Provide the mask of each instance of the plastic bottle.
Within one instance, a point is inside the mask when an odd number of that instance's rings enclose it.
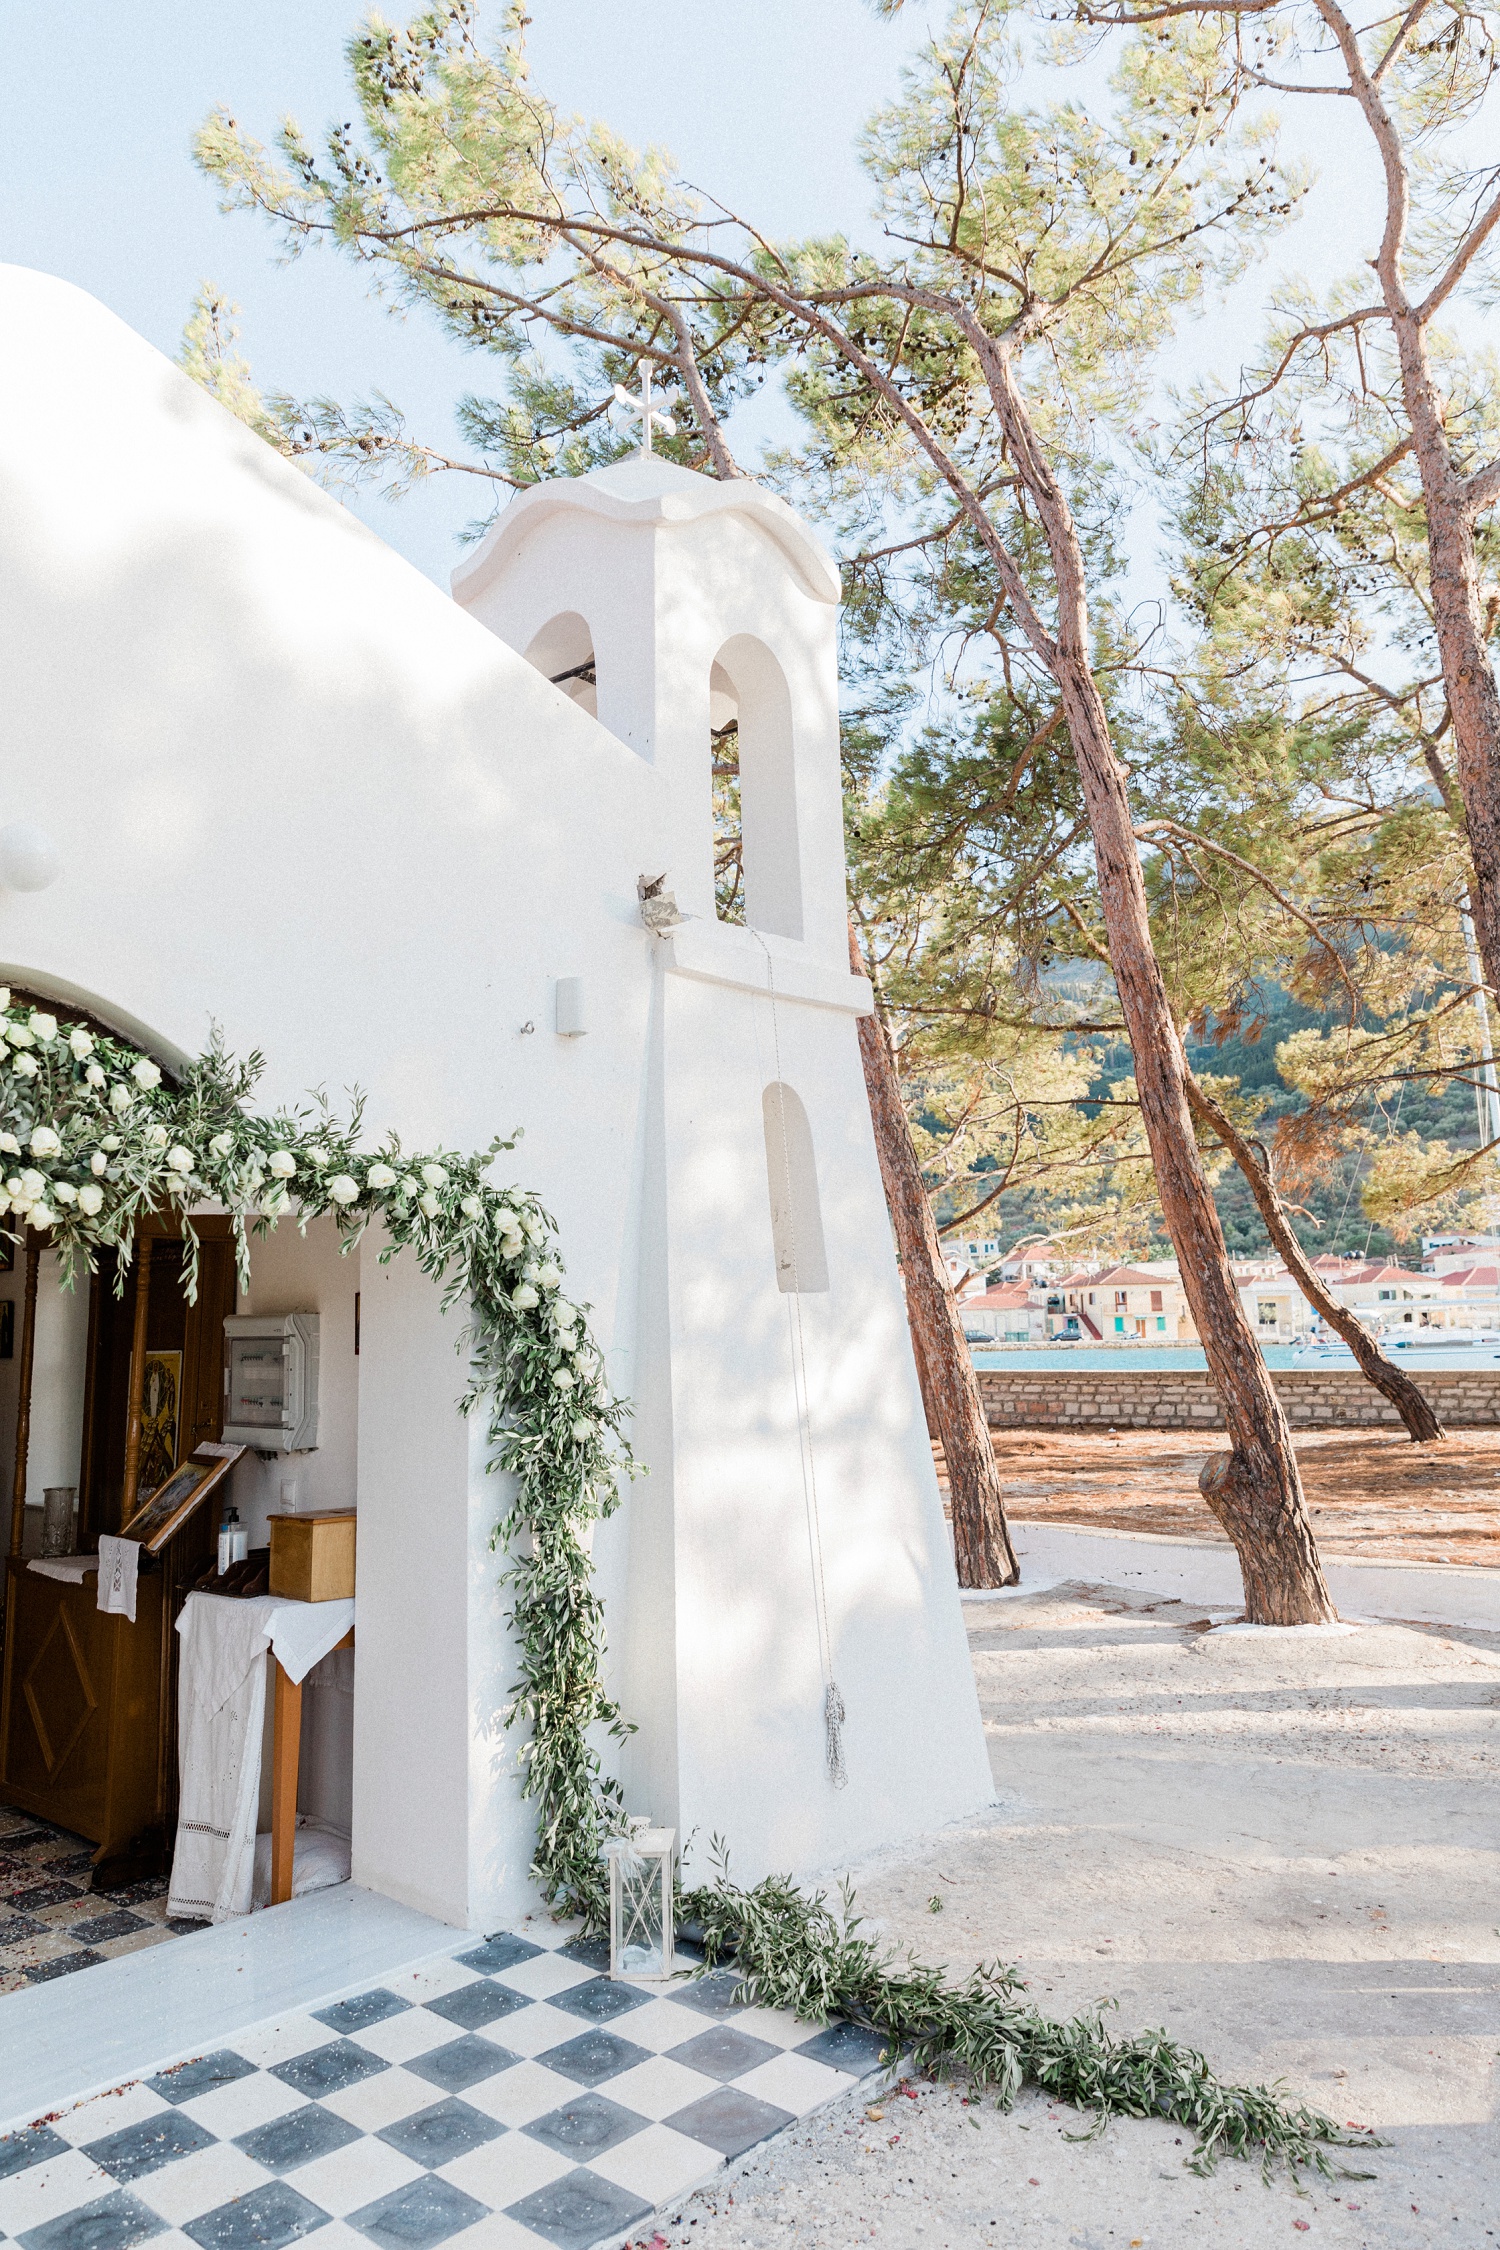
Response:
[[[223,1577],[229,1568],[232,1560],[233,1538],[229,1517],[235,1512],[231,1509],[221,1521],[218,1534],[217,1549],[217,1575]]]
[[[227,1522],[231,1540],[231,1563],[243,1562],[247,1559],[248,1547],[248,1531],[239,1518],[237,1509],[232,1505],[228,1511]]]

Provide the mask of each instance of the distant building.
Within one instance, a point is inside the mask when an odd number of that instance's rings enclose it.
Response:
[[[1044,1341],[1047,1333],[1044,1293],[1019,1282],[1005,1282],[961,1301],[962,1318],[965,1335],[973,1342],[1020,1343]]]
[[[1441,1276],[1483,1261],[1483,1253],[1500,1253],[1500,1236],[1459,1233],[1424,1239],[1422,1245],[1422,1269],[1424,1273]]]
[[[962,1302],[986,1289],[988,1269],[997,1264],[1000,1252],[998,1234],[983,1235],[978,1233],[959,1239],[946,1239],[944,1245],[944,1262],[951,1284],[958,1292]]]
[[[1047,1283],[1072,1266],[1073,1262],[1054,1242],[1042,1241],[1019,1246],[1006,1253],[1000,1260],[999,1270],[1004,1280],[1031,1283]]]
[[[1176,1266],[1162,1260],[1149,1266],[1124,1266],[1072,1270],[1048,1285],[1046,1296],[1047,1334],[1058,1338],[1111,1343],[1172,1343],[1197,1341]]]
[[[1236,1262],[1234,1270],[1241,1303],[1261,1343],[1289,1342],[1311,1330],[1313,1311],[1296,1280],[1278,1260]]]

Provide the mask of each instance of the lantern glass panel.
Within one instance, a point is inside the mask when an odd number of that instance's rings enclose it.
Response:
[[[632,1821],[628,1836],[611,1840],[604,1850],[610,1866],[610,1922],[611,1974],[616,1977],[663,1978],[673,1974],[674,1952],[672,1868],[675,1831],[655,1829],[643,1821]]]

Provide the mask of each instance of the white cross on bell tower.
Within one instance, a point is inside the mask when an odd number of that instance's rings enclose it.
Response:
[[[640,454],[650,456],[653,451],[652,439],[653,425],[668,437],[676,435],[676,424],[670,416],[652,407],[652,363],[648,360],[641,363],[642,392],[638,399],[620,385],[615,385],[613,395],[616,403],[641,421]]]

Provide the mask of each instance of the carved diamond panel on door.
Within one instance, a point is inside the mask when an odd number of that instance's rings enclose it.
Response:
[[[85,1650],[81,1647],[66,1609],[60,1609],[23,1678],[23,1693],[49,1780],[55,1780],[99,1704]]]

